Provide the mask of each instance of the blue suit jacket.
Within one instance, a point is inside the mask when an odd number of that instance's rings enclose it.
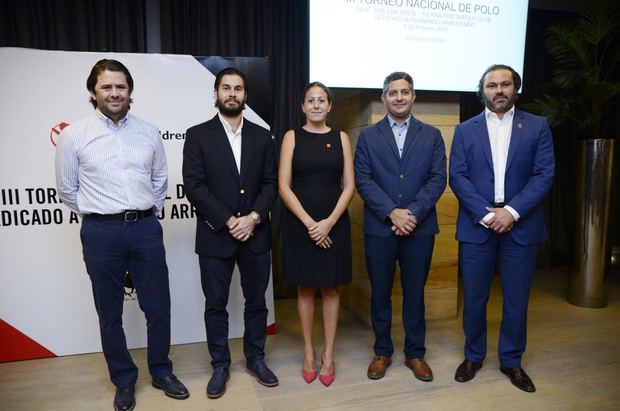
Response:
[[[552,138],[546,118],[515,110],[505,175],[505,203],[517,211],[520,216],[510,233],[516,242],[523,245],[529,245],[544,242],[547,238],[542,202],[553,182],[555,165]],[[456,126],[450,157],[450,185],[459,201],[459,209],[457,222],[456,239],[463,242],[482,243],[489,239],[491,231],[478,223],[488,212],[485,207],[492,207],[494,202],[494,177],[492,156],[485,116],[484,112]]]
[[[436,203],[446,187],[446,158],[444,141],[439,130],[412,117],[404,144],[402,159],[399,155],[395,139],[387,117],[379,122],[362,130],[357,143],[354,163],[357,189],[365,203],[364,208],[364,234],[387,237],[395,234],[391,230],[392,223],[387,215],[395,208],[408,208],[419,222],[412,235],[433,235],[439,232],[435,207]]]

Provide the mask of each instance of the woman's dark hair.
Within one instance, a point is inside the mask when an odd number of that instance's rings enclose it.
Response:
[[[302,92],[302,105],[305,100],[307,92],[312,88],[314,87],[318,87],[320,88],[326,93],[328,102],[332,104],[332,93],[330,89],[322,83],[318,81],[317,81],[309,83],[305,86]]]

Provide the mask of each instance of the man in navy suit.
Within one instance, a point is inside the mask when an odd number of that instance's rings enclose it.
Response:
[[[404,344],[405,364],[412,370],[415,377],[423,381],[431,381],[433,377],[432,370],[424,359],[425,349],[424,287],[428,275],[434,243],[434,236],[439,232],[435,207],[446,186],[446,159],[444,142],[439,130],[418,120],[411,114],[415,93],[411,76],[402,72],[394,72],[386,77],[381,98],[388,112],[383,120],[362,130],[357,144],[354,163],[357,189],[364,201],[364,227],[366,264],[372,290],[371,303],[371,316],[375,339],[374,349],[375,355],[369,366],[367,375],[371,379],[379,379],[384,376],[394,350],[391,335],[391,323],[392,317],[391,298],[396,262],[399,263],[403,296],[402,318],[406,336]]]
[[[474,378],[486,355],[486,306],[494,273],[499,268],[503,295],[503,309],[499,340],[500,371],[507,375],[515,386],[527,392],[535,392],[535,385],[521,367],[521,358],[526,345],[527,310],[532,278],[536,263],[538,244],[547,239],[542,203],[553,182],[554,172],[554,158],[552,136],[546,119],[515,109],[514,105],[521,82],[520,76],[510,67],[503,65],[493,65],[486,70],[479,81],[478,93],[486,107],[482,113],[456,127],[450,155],[450,185],[459,201],[456,238],[459,242],[459,261],[462,274],[464,298],[463,327],[465,335],[465,359],[459,366],[455,375],[456,381],[465,382]]]
[[[235,264],[239,266],[241,287],[245,298],[244,317],[244,352],[246,359],[246,371],[255,377],[259,383],[270,387],[278,385],[278,379],[264,363],[264,353],[268,312],[264,295],[270,279],[270,266],[271,232],[269,212],[276,197],[275,145],[269,131],[243,118],[243,111],[247,97],[247,80],[243,73],[233,68],[225,68],[217,74],[214,87],[214,98],[219,112],[214,118],[187,130],[183,153],[183,178],[186,195],[197,212],[196,246],[195,250],[199,257],[202,287],[205,295],[205,320],[208,345],[214,371],[207,387],[207,397],[216,399],[224,394],[231,361],[228,339],[229,328],[227,306],[232,275]]]

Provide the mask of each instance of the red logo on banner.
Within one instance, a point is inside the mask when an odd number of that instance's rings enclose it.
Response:
[[[57,145],[56,140],[56,139],[60,134],[62,130],[63,130],[70,125],[69,124],[64,122],[62,122],[52,127],[49,136],[52,143],[55,147]]]

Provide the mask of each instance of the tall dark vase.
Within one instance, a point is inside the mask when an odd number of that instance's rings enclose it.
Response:
[[[606,306],[607,302],[606,278],[611,256],[611,236],[613,232],[611,225],[613,190],[614,186],[613,179],[614,139],[593,139],[580,141],[578,147],[578,158],[575,182],[574,198],[576,214],[574,220],[573,251],[568,273],[568,287],[567,300],[572,304],[584,307],[597,308]]]

